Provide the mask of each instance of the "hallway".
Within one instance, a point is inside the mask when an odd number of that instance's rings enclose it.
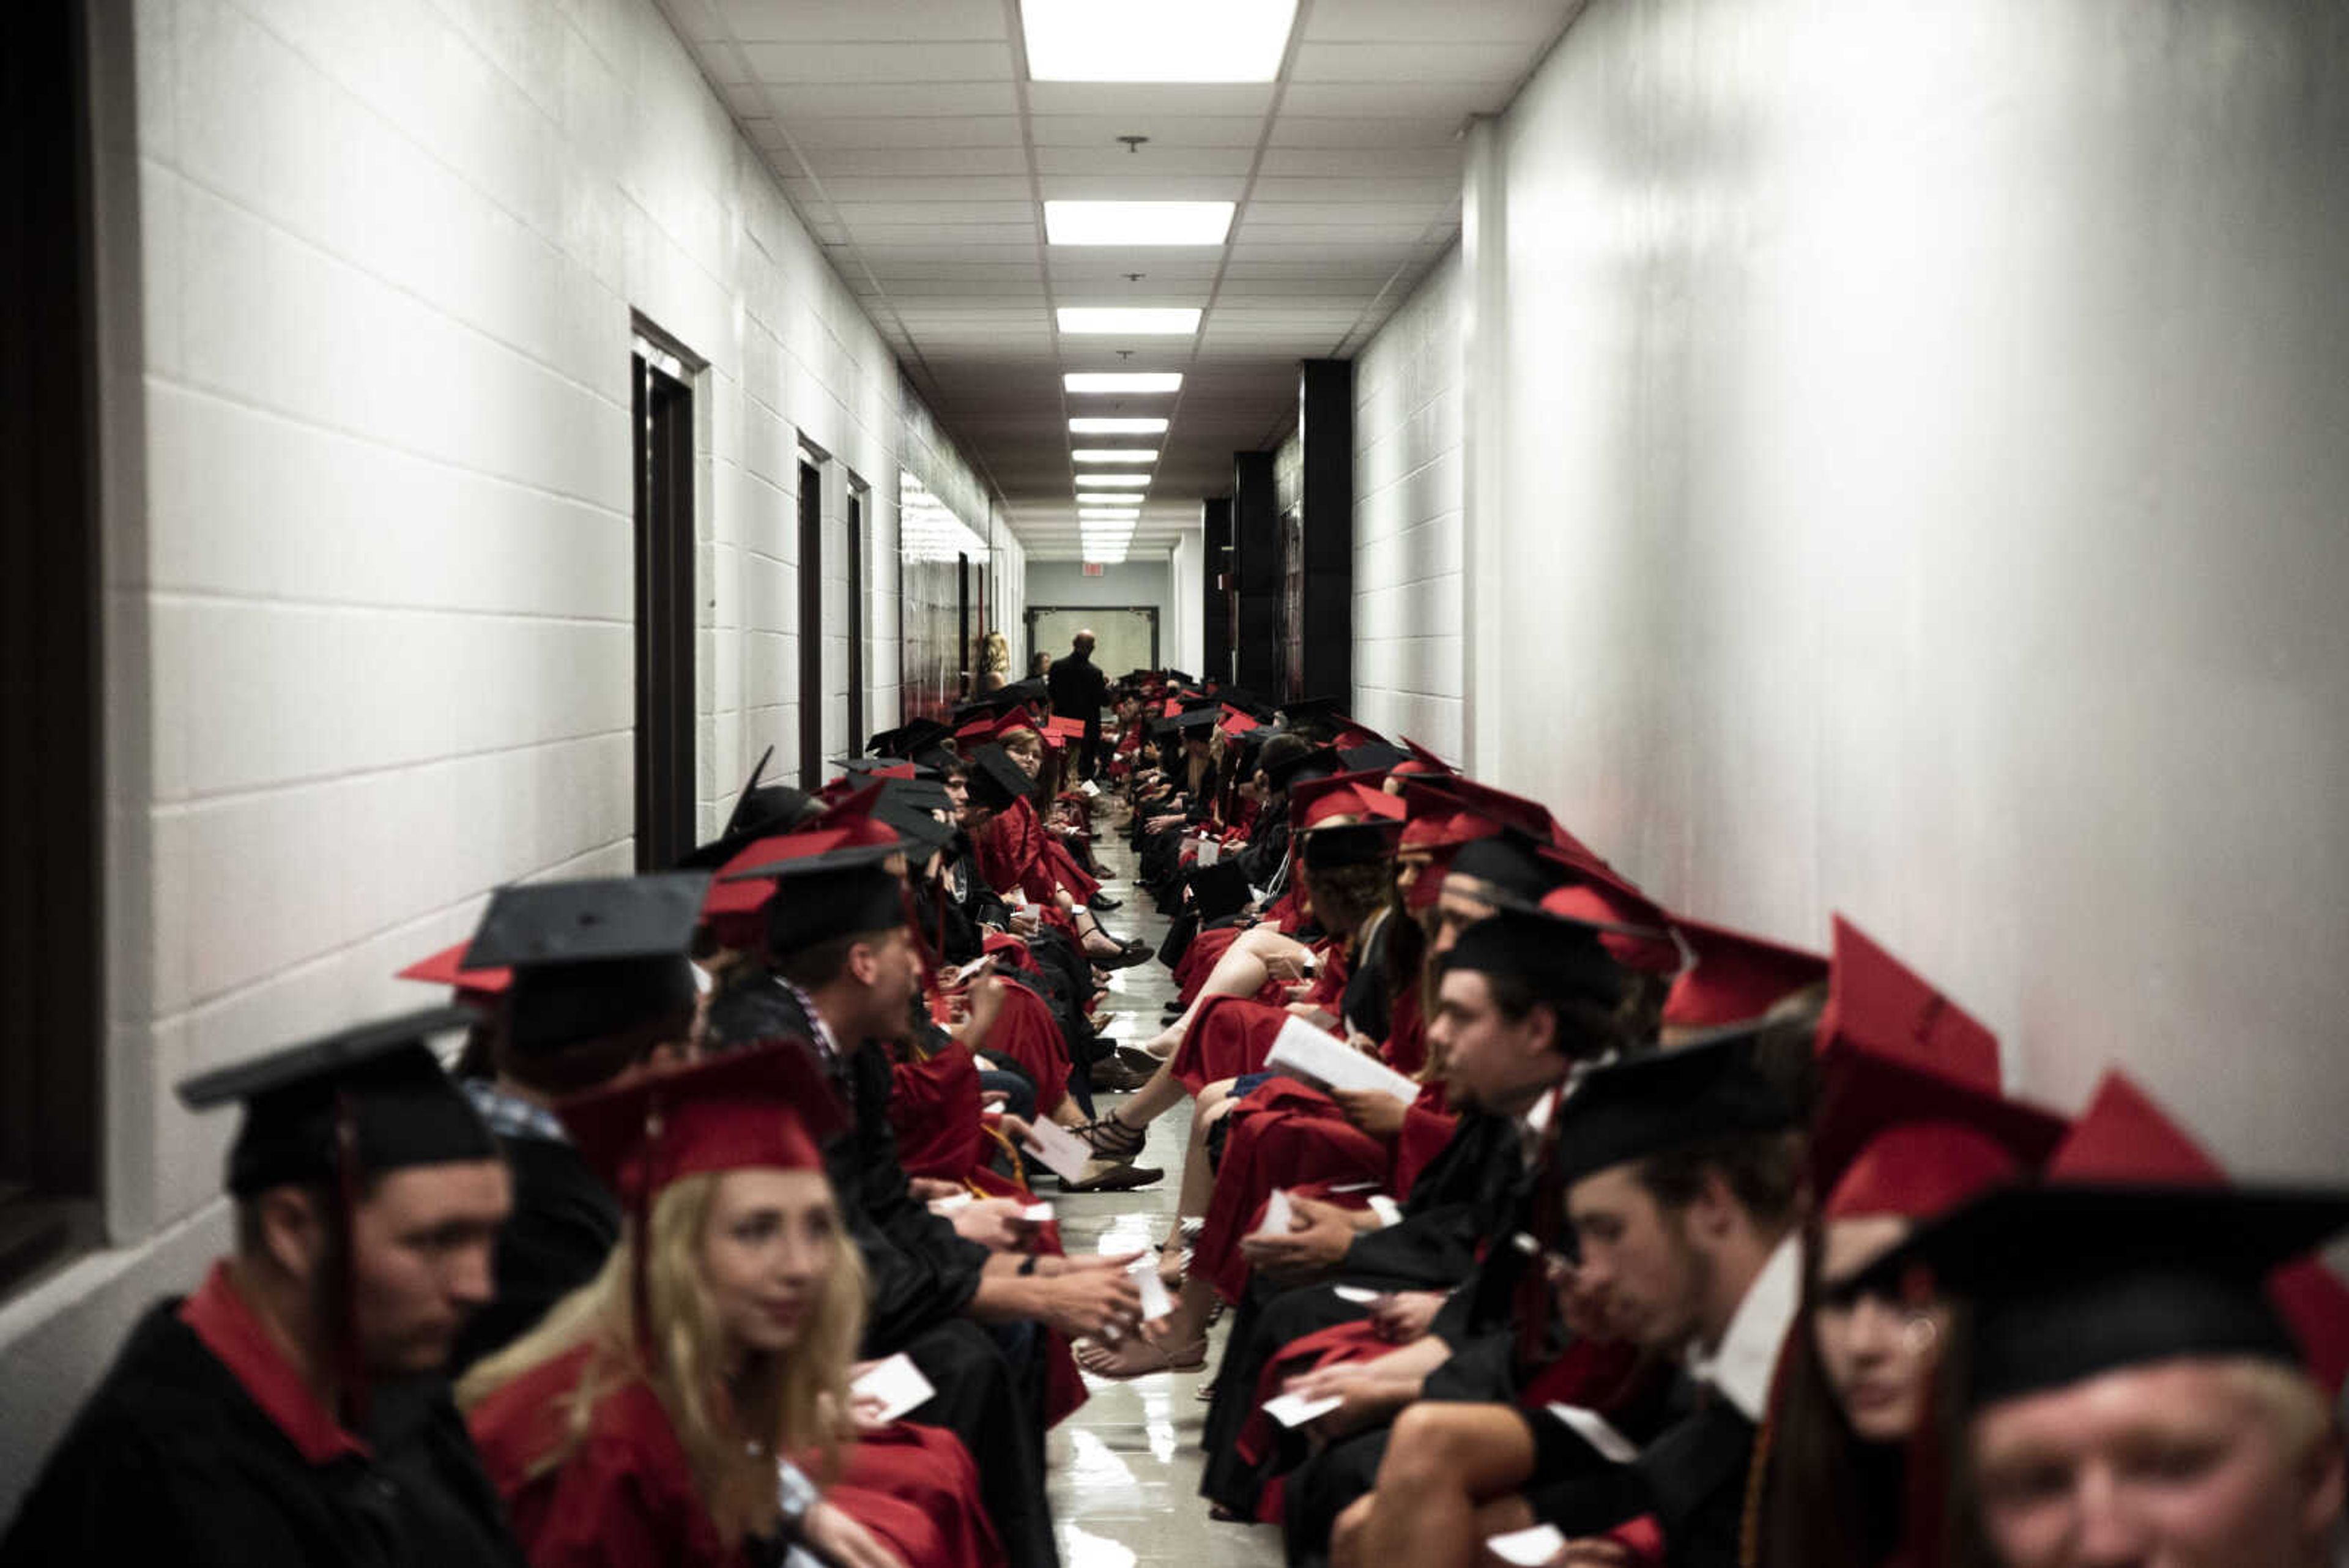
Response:
[[[1211,1332],[1207,1371],[1163,1373],[1122,1382],[1088,1378],[1091,1399],[1050,1435],[1051,1497],[1065,1568],[1277,1568],[1282,1556],[1277,1526],[1212,1521],[1197,1491],[1204,1386],[1221,1355],[1228,1316]],[[1166,1168],[1164,1181],[1136,1193],[1053,1196],[1065,1247],[1071,1253],[1154,1249],[1173,1222],[1180,1158],[1189,1135],[1192,1105],[1188,1099],[1154,1126],[1141,1163]],[[1174,994],[1166,969],[1155,962],[1114,971],[1111,983],[1115,1039],[1137,1043],[1159,1032],[1161,1004]],[[1130,881],[1133,855],[1123,840],[1109,836],[1107,815],[1096,823],[1096,853],[1113,876],[1108,891],[1126,903],[1107,923],[1118,935],[1159,944],[1168,923]],[[1123,1096],[1102,1096],[1097,1108],[1106,1114]]]

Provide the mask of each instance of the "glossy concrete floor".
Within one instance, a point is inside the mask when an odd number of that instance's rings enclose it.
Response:
[[[1050,1436],[1050,1494],[1066,1568],[1278,1568],[1282,1557],[1277,1527],[1211,1521],[1196,1489],[1202,1464],[1199,1439],[1206,1406],[1199,1394],[1221,1355],[1223,1326],[1212,1334],[1207,1372],[1164,1373],[1123,1382],[1088,1379],[1092,1398]],[[1174,1223],[1180,1162],[1189,1134],[1190,1104],[1187,1100],[1154,1125],[1142,1163],[1164,1168],[1166,1179],[1150,1189],[1130,1193],[1054,1197],[1069,1251],[1154,1249]],[[1105,918],[1110,931],[1157,946],[1168,924],[1129,879],[1133,857],[1105,815],[1097,824],[1097,855],[1112,877],[1107,891],[1125,907]],[[1159,1032],[1162,1004],[1174,995],[1170,973],[1154,960],[1112,975],[1113,1035],[1136,1044]],[[1122,1098],[1107,1096],[1096,1106],[1104,1114]]]

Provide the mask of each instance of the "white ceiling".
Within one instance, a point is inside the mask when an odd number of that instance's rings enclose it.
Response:
[[[1503,109],[1582,0],[1302,0],[1278,81],[1243,86],[1038,83],[1028,80],[1016,0],[658,0],[841,274],[857,294],[938,419],[1000,493],[1012,526],[1038,559],[1078,556],[1070,414],[1164,414],[1172,420],[1132,555],[1160,555],[1198,515],[1199,498],[1229,492],[1233,452],[1274,445],[1294,421],[1298,360],[1354,355],[1458,234],[1461,133],[1469,116]],[[1040,203],[1047,198],[1230,200],[1239,205],[1226,244],[1179,248],[1047,247]],[[1052,310],[1065,305],[1198,306],[1206,312],[1196,338],[1063,337]],[[1184,389],[1174,397],[1066,397],[1063,369],[1183,369]],[[1116,140],[1126,134],[1150,138],[1136,152]]]

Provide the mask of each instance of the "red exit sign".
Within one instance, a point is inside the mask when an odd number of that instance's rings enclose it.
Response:
[[[1082,576],[1090,577],[1099,577],[1104,575],[1103,564],[1085,561],[1082,566]]]

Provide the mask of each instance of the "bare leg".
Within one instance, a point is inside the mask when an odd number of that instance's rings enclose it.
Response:
[[[1202,1221],[1213,1199],[1213,1173],[1206,1152],[1208,1131],[1237,1103],[1229,1097],[1229,1080],[1206,1085],[1198,1096],[1180,1180],[1175,1233],[1170,1237],[1159,1262],[1160,1278],[1172,1290],[1185,1278],[1181,1228]]]
[[[1176,1021],[1140,1048],[1163,1060],[1171,1056],[1207,1001],[1216,996],[1250,996],[1260,991],[1270,975],[1265,961],[1270,954],[1282,951],[1303,953],[1305,947],[1264,927],[1244,933],[1218,960],[1187,1010]]]
[[[1420,1568],[1476,1568],[1483,1542],[1477,1528],[1479,1505],[1520,1489],[1533,1473],[1533,1435],[1520,1414],[1508,1406],[1420,1402],[1408,1407],[1395,1421],[1367,1515],[1360,1521],[1350,1543],[1355,1563],[1404,1562]]]

